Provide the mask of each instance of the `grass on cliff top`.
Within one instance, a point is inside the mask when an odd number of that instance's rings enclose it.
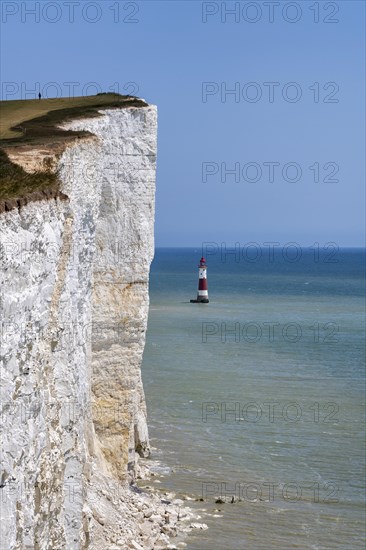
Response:
[[[46,171],[29,174],[22,168],[11,161],[6,153],[6,147],[23,147],[42,146],[46,148],[88,134],[88,132],[67,131],[57,127],[62,122],[85,117],[89,118],[99,116],[98,109],[107,107],[112,108],[143,107],[147,105],[144,101],[133,96],[125,96],[111,93],[83,97],[28,100],[0,101],[0,201],[26,197],[38,192],[46,190],[51,186],[58,186],[57,174]]]
[[[31,142],[35,138],[45,138],[68,133],[54,126],[66,120],[84,117],[98,116],[98,108],[109,107],[119,108],[128,107],[138,107],[147,106],[144,101],[133,96],[123,96],[118,94],[108,93],[91,96],[48,99],[0,101],[0,146]]]

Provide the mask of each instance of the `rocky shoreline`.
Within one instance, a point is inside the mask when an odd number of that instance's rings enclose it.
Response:
[[[139,459],[136,470],[139,486],[135,484],[123,488],[119,485],[111,486],[111,478],[102,479],[99,474],[95,474],[94,481],[89,488],[89,502],[93,503],[88,515],[88,520],[91,532],[90,548],[94,550],[100,549],[102,541],[109,541],[108,550],[178,550],[187,547],[186,537],[193,531],[205,530],[209,527],[205,523],[200,522],[201,516],[189,506],[190,497],[184,496],[180,500],[174,493],[161,491],[148,484],[153,475],[151,468],[154,462],[148,459]],[[99,487],[98,493],[94,493],[95,486]]]

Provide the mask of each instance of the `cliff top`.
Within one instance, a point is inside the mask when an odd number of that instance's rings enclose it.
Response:
[[[124,96],[112,93],[106,93],[92,96],[46,99],[0,101],[0,146],[21,143],[28,143],[38,137],[50,138],[61,133],[65,134],[66,132],[55,127],[58,124],[66,120],[84,117],[98,116],[97,110],[101,107],[123,108],[128,107],[142,107],[147,105],[144,101],[133,96]]]
[[[31,201],[60,196],[65,198],[59,191],[59,182],[57,174],[54,169],[54,161],[63,151],[67,142],[90,135],[88,132],[78,132],[60,129],[59,125],[68,120],[74,120],[78,118],[89,118],[98,116],[101,108],[113,108],[146,107],[147,103],[136,97],[108,93],[92,96],[48,99],[0,101],[0,212],[17,208]],[[31,159],[38,168],[25,170],[20,159]],[[31,166],[33,162],[27,162]]]

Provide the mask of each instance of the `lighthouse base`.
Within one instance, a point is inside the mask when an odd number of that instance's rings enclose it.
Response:
[[[206,298],[202,298],[204,299],[200,299],[190,300],[190,303],[209,303],[209,300]]]

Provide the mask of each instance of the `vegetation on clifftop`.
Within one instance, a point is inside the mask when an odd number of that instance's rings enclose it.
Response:
[[[66,98],[0,101],[0,147],[7,145],[14,145],[18,143],[28,143],[40,138],[49,138],[70,133],[55,127],[65,120],[86,117],[98,116],[98,108],[113,108],[142,107],[147,105],[144,101],[133,96],[124,96],[112,93],[106,93],[93,96]]]
[[[31,201],[54,197],[59,194],[59,182],[57,176],[46,163],[40,172],[28,173],[20,166],[11,161],[6,150],[21,152],[25,150],[30,151],[34,146],[36,155],[37,147],[60,155],[66,142],[89,135],[89,132],[79,132],[64,130],[58,127],[63,122],[80,118],[88,118],[100,116],[98,111],[102,108],[116,108],[141,107],[148,106],[144,101],[133,96],[123,96],[118,94],[108,93],[94,96],[33,100],[0,101],[0,211],[9,210]]]

